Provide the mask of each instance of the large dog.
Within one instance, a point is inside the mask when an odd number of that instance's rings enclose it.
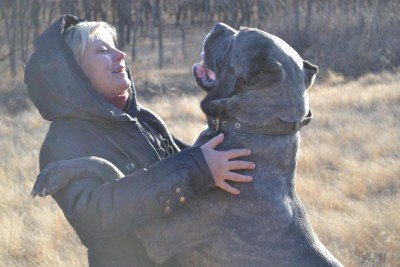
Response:
[[[238,196],[232,196],[221,190],[215,190],[179,209],[172,215],[138,230],[137,234],[143,243],[149,255],[157,262],[162,262],[177,253],[182,266],[342,266],[340,262],[328,251],[318,239],[312,228],[303,205],[296,193],[294,183],[297,155],[300,137],[298,130],[309,122],[312,116],[309,106],[306,89],[311,86],[318,71],[317,67],[302,59],[294,49],[277,37],[257,29],[243,28],[238,31],[218,22],[207,36],[204,42],[203,61],[194,66],[193,71],[197,82],[208,93],[201,103],[201,107],[208,119],[208,128],[201,134],[198,143],[205,142],[217,133],[224,132],[226,138],[219,149],[224,150],[241,147],[253,150],[249,160],[256,163],[257,169],[249,171],[254,178],[251,184],[234,184],[242,193]]]
[[[214,192],[192,203],[164,221],[137,232],[151,255],[160,262],[177,252],[183,266],[342,266],[323,245],[318,239],[311,226],[304,207],[296,193],[294,183],[299,136],[298,130],[309,122],[311,118],[306,90],[311,86],[318,71],[317,67],[302,59],[294,49],[277,37],[257,29],[243,28],[237,31],[222,23],[217,23],[204,40],[203,61],[194,66],[193,70],[197,83],[207,91],[207,96],[201,101],[201,107],[208,119],[208,127],[201,135],[200,142],[204,142],[220,131],[225,132],[225,140],[219,148],[225,150],[240,147],[250,148],[252,152],[250,160],[256,163],[257,168],[250,173],[255,178],[251,184],[236,184],[242,193],[238,196],[231,196],[222,191]]]

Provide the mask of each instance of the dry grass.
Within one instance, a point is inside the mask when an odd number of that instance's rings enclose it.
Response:
[[[400,72],[393,74],[367,75],[356,81],[328,86],[324,84],[315,86],[309,93],[312,108],[315,114],[315,119],[310,126],[303,131],[298,173],[297,188],[309,212],[313,226],[321,239],[346,266],[400,266],[400,256],[398,252],[400,248],[400,209],[398,205],[400,199],[398,174],[400,170],[400,145],[398,141],[400,125],[400,92],[398,88]]]
[[[29,194],[38,170],[38,155],[41,142],[45,135],[48,125],[42,119],[36,110],[32,108],[13,116],[2,109],[0,132],[0,150],[4,153],[1,161],[0,176],[2,183],[0,190],[1,199],[0,204],[0,262],[5,266],[84,266],[85,258],[84,249],[64,218],[62,213],[50,198],[33,202]]]
[[[315,230],[325,245],[347,266],[400,266],[400,206],[400,183],[398,176],[400,169],[399,117],[400,111],[400,93],[398,89],[400,70],[394,73],[385,73],[378,75],[366,75],[358,80],[349,82],[332,74],[329,80],[312,88],[309,93],[312,108],[315,115],[314,121],[303,130],[296,185],[299,194],[305,203]],[[49,198],[32,200],[29,194],[38,171],[37,165],[39,149],[49,124],[43,121],[37,111],[30,105],[24,110],[17,112],[8,105],[14,101],[1,98],[2,104],[0,122],[0,150],[4,152],[0,170],[1,185],[0,190],[0,262],[5,266],[86,266],[85,250],[55,203]],[[202,94],[186,94],[195,87],[188,70],[188,64],[160,71],[140,70],[135,72],[135,79],[149,81],[138,85],[139,94],[148,93],[146,98],[140,98],[143,103],[163,116],[173,133],[190,143],[203,126],[204,118],[198,106]],[[8,92],[12,82],[5,79],[0,90],[1,95]],[[24,90],[20,81],[15,89]],[[180,85],[174,88],[168,84]]]

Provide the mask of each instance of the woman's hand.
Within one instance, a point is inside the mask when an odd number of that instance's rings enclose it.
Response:
[[[224,140],[224,135],[220,134],[201,146],[202,151],[215,182],[216,186],[232,194],[237,195],[241,192],[227,183],[226,180],[237,182],[252,182],[252,177],[250,176],[242,175],[238,173],[232,172],[232,170],[239,170],[246,169],[250,170],[255,168],[255,164],[251,162],[239,160],[231,160],[239,157],[248,156],[252,153],[249,149],[236,149],[225,151],[218,151],[214,149]]]

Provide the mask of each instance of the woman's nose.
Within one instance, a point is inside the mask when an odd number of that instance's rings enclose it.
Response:
[[[124,59],[125,59],[126,55],[127,54],[117,49],[115,50],[116,54],[115,59],[116,61],[120,61]]]

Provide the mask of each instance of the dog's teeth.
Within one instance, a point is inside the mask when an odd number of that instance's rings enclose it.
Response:
[[[215,80],[216,78],[215,73],[211,70],[207,68],[206,70],[207,72],[207,77],[212,80]]]
[[[199,56],[200,60],[203,61],[204,57],[204,52],[201,52]]]

